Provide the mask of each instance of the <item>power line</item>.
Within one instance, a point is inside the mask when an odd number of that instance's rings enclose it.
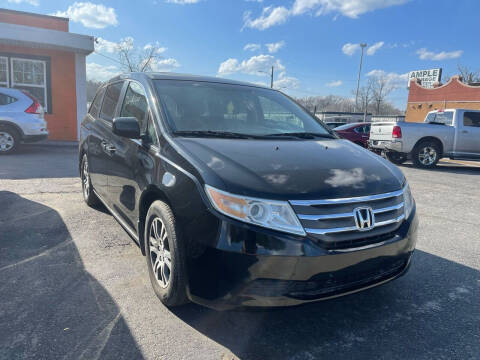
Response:
[[[94,53],[101,56],[106,58],[119,64],[123,66],[127,66],[127,65],[111,57],[105,55],[96,51],[94,51]]]

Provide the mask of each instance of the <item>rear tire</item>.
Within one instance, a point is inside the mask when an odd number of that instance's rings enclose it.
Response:
[[[82,183],[82,192],[84,200],[89,207],[94,207],[100,203],[100,202],[94,191],[93,187],[91,183],[89,168],[88,159],[86,154],[84,154],[81,163],[80,172]]]
[[[17,150],[20,143],[21,137],[17,130],[10,126],[4,126],[0,125],[0,155],[6,155],[11,154]]]
[[[186,265],[186,252],[185,245],[181,236],[173,214],[169,206],[163,202],[158,200],[153,202],[149,209],[146,217],[144,235],[144,240],[146,251],[146,258],[150,279],[154,292],[164,305],[168,307],[173,307],[182,305],[188,302],[186,292],[188,280]]]
[[[414,166],[419,168],[430,169],[435,167],[440,159],[441,155],[441,151],[439,145],[433,141],[428,140],[421,142],[415,146],[412,152],[412,159]]]
[[[407,156],[404,154],[397,153],[393,152],[387,152],[386,155],[387,159],[391,162],[397,165],[401,165],[402,164],[407,160]]]

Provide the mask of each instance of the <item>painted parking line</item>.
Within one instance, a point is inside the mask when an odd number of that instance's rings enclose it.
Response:
[[[472,167],[476,167],[480,168],[480,162],[469,161],[455,160],[447,159],[443,159],[438,163],[446,163],[454,165],[459,165]]]

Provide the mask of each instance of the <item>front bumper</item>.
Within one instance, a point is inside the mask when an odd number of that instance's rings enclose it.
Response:
[[[207,248],[203,255],[189,262],[189,296],[192,301],[220,310],[244,306],[266,307],[300,305],[304,303],[332,298],[360,291],[392,280],[402,275],[407,271],[416,242],[416,234],[418,223],[414,210],[411,215],[387,240],[360,248],[336,250],[325,250],[314,239],[284,235],[266,230],[231,221],[222,221],[216,248]]]

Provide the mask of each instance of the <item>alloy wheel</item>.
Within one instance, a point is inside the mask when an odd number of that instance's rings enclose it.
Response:
[[[428,166],[434,164],[437,158],[437,152],[435,148],[429,146],[425,146],[419,153],[418,156],[419,160],[423,165]]]
[[[162,288],[166,288],[169,284],[172,273],[172,268],[170,248],[168,238],[167,230],[163,222],[159,217],[155,217],[151,224],[149,232],[149,250],[150,262],[153,272],[158,283]]]
[[[84,158],[82,172],[82,186],[84,195],[86,199],[88,199],[90,192],[90,183],[88,167],[88,161],[86,155]]]
[[[14,137],[9,133],[4,131],[0,131],[0,151],[5,151],[5,152],[10,150],[14,147],[15,141]]]

